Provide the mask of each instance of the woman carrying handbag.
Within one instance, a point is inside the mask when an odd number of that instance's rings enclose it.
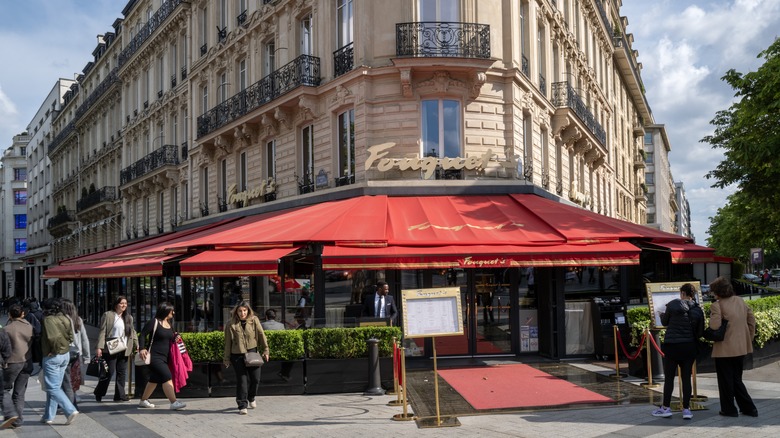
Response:
[[[102,398],[106,395],[111,379],[116,372],[114,401],[127,401],[131,399],[126,395],[125,386],[127,376],[128,358],[137,344],[137,336],[134,326],[133,318],[127,309],[128,305],[126,297],[119,295],[114,302],[113,310],[105,312],[101,319],[101,323],[97,341],[96,357],[104,357],[109,367],[108,378],[100,380],[95,388],[94,393],[97,402],[101,402]]]
[[[174,314],[174,307],[169,303],[165,302],[160,304],[154,318],[145,324],[139,340],[139,361],[147,362],[148,357],[149,379],[140,400],[139,408],[146,409],[153,409],[156,405],[148,401],[158,384],[162,385],[163,391],[170,403],[170,410],[182,410],[186,408],[186,404],[176,399],[175,391],[172,378],[172,374],[169,367],[171,344],[176,340],[172,325]]]
[[[225,349],[223,363],[226,369],[233,365],[237,379],[236,400],[240,415],[247,415],[247,408],[256,409],[256,397],[259,387],[262,362],[267,362],[269,358],[269,350],[267,340],[260,322],[252,310],[248,302],[242,301],[231,311],[231,320],[225,326]],[[258,353],[261,357],[261,362],[256,362]]]

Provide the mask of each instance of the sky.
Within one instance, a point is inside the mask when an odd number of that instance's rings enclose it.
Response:
[[[722,153],[699,141],[712,132],[711,121],[718,110],[727,109],[734,100],[734,91],[720,79],[731,68],[744,73],[755,70],[763,63],[756,55],[767,48],[780,32],[780,0],[623,0],[621,15],[629,17],[628,32],[634,34],[633,48],[638,51],[647,98],[657,123],[665,125],[671,145],[670,161],[674,180],[683,182],[690,205],[693,231],[698,244],[705,244],[710,221],[732,190],[711,189],[713,181],[704,178],[722,160]],[[97,43],[97,35],[113,30],[111,26],[128,1],[120,0],[0,0],[0,146],[3,150],[11,145],[13,136],[24,131],[58,78],[74,78],[92,58],[91,54]]]

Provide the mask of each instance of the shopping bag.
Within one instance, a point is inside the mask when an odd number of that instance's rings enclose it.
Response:
[[[108,365],[106,361],[101,357],[94,356],[90,362],[87,367],[86,374],[89,376],[96,377],[100,380],[108,379]]]

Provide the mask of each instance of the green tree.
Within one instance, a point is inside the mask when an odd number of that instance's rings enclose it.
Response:
[[[707,241],[726,256],[745,258],[750,247],[763,247],[768,255],[777,251],[777,237],[780,232],[780,196],[780,39],[776,39],[769,47],[758,55],[765,63],[755,71],[744,74],[730,69],[722,79],[730,85],[739,99],[726,110],[719,111],[711,122],[715,129],[713,134],[703,138],[702,142],[710,143],[713,148],[724,149],[724,158],[715,169],[707,173],[707,178],[716,180],[712,187],[722,188],[736,184],[737,192],[728,198],[728,202],[712,220],[710,230],[712,238]]]

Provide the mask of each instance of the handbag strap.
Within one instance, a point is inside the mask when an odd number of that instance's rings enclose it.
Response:
[[[155,336],[158,324],[158,321],[155,317],[154,319],[154,323],[155,321],[154,327],[147,351],[150,351],[152,344],[154,340],[154,336]]]
[[[246,329],[245,326],[242,326],[242,333],[244,338],[245,344],[245,348],[248,352],[250,348],[248,345],[248,342],[246,333]],[[255,319],[257,318],[253,316],[253,318],[252,323],[255,324],[254,318]],[[246,320],[247,325],[249,321],[250,320]],[[240,326],[240,321],[239,324]]]

